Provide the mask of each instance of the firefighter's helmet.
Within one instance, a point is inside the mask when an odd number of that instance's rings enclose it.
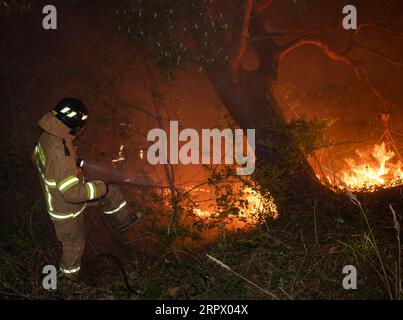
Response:
[[[67,97],[69,98],[65,98],[58,102],[52,111],[52,114],[69,128],[71,129],[70,134],[75,135],[79,132],[78,131],[86,125],[88,117],[88,111],[84,103],[80,100],[72,97]]]

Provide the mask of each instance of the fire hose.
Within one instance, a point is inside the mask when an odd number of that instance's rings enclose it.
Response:
[[[100,180],[108,184],[117,184],[130,185],[140,187],[148,188],[171,189],[174,187],[165,185],[161,185],[153,184],[150,178],[146,176],[142,175],[137,175],[126,177],[122,170],[111,165],[107,165],[98,161],[78,159],[77,162],[77,166],[81,169],[84,176],[85,177],[91,180]]]
[[[104,164],[98,161],[77,159],[77,164],[85,178],[92,180],[100,180],[108,184],[117,184],[130,185],[140,187],[166,189],[174,189],[179,192],[175,187],[153,184],[149,178],[142,175],[126,177],[121,169],[112,166]],[[112,254],[108,253],[97,253],[96,255],[97,259],[108,258],[112,260],[118,268],[123,277],[124,283],[129,295],[143,296],[142,290],[136,290],[131,286],[123,263],[119,258]]]

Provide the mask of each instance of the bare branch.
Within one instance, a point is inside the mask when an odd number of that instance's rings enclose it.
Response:
[[[344,55],[338,53],[333,50],[326,44],[319,40],[315,39],[310,39],[311,36],[303,36],[292,41],[285,45],[280,48],[278,58],[280,62],[288,53],[289,53],[299,47],[307,45],[312,45],[317,47],[323,51],[331,60],[336,61],[342,62],[350,66],[355,66],[358,64],[352,61]]]
[[[403,62],[399,61],[388,56],[382,53],[372,49],[358,45],[354,45],[354,48],[357,48],[365,51],[382,59],[385,60],[385,61],[398,66],[403,66]]]
[[[250,18],[252,10],[253,4],[253,0],[246,0],[245,6],[242,19],[242,23],[241,27],[239,43],[238,47],[232,60],[231,66],[231,70],[232,74],[235,74],[242,58],[247,47],[249,34],[249,28]]]
[[[312,35],[303,35],[292,40],[287,43],[279,48],[280,52],[284,52],[284,54],[287,54],[289,52],[285,52],[288,50],[291,51],[295,49],[300,45],[303,45],[302,43],[300,44],[300,42],[307,39],[312,38]]]
[[[147,116],[155,120],[158,120],[157,116],[156,116],[150,112],[136,104],[133,103],[129,103],[120,98],[118,95],[113,95],[113,97],[117,103],[123,106],[129,107],[137,110],[143,113]]]
[[[256,4],[255,9],[256,14],[259,14],[263,12],[267,7],[271,5],[273,1],[271,0],[261,0]]]
[[[284,34],[279,32],[269,32],[264,36],[254,36],[250,37],[250,42],[257,42],[261,41],[270,40],[274,37],[284,36]]]
[[[389,33],[395,36],[403,36],[403,32],[396,31],[379,25],[371,22],[367,22],[359,25],[357,29],[357,32],[361,31],[363,28],[370,27],[377,29],[386,33]]]
[[[284,56],[293,50],[301,46],[306,45],[313,45],[321,49],[331,60],[341,62],[346,64],[354,68],[355,74],[358,80],[366,82],[369,88],[378,99],[383,103],[385,110],[389,109],[388,108],[388,102],[374,86],[370,81],[367,69],[359,63],[351,60],[347,57],[348,49],[346,54],[339,54],[334,51],[327,45],[319,40],[315,39],[310,39],[309,35],[295,39],[286,45],[282,47],[278,58],[280,62],[284,57]],[[396,61],[377,52],[370,52],[375,54],[392,63],[403,66],[403,63]],[[370,51],[372,49],[362,48],[356,45],[352,46]]]
[[[365,51],[382,59],[392,64],[399,66],[403,66],[403,62],[399,61],[380,52],[376,50],[366,47],[357,44],[355,40],[360,32],[365,28],[371,27],[385,32],[393,34],[396,36],[402,36],[403,33],[397,32],[375,24],[370,22],[368,22],[360,25],[351,36],[349,40],[348,45],[346,49],[343,54],[332,51],[327,45],[323,43],[318,40],[306,40],[310,37],[301,37],[294,40],[289,43],[282,48],[279,58],[280,60],[287,54],[291,51],[303,45],[314,45],[323,50],[326,55],[330,58],[335,61],[340,61],[352,65],[350,60],[346,57],[349,52],[354,48],[360,49]]]

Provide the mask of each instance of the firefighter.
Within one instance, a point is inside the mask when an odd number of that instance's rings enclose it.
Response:
[[[85,246],[84,222],[83,215],[86,205],[98,204],[111,226],[121,234],[127,230],[129,226],[138,221],[139,217],[131,211],[119,187],[115,184],[108,184],[100,180],[87,181],[82,177],[80,167],[84,161],[77,158],[75,149],[72,141],[83,131],[88,119],[88,111],[83,102],[75,98],[65,98],[58,103],[51,112],[47,113],[40,119],[39,124],[43,132],[33,152],[33,160],[37,167],[46,203],[47,211],[54,224],[57,239],[62,243],[62,254],[60,264],[60,270],[63,276],[74,277],[79,273],[81,259]]]

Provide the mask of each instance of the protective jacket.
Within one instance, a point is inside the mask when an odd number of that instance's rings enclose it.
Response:
[[[33,161],[37,165],[49,215],[54,220],[63,220],[75,218],[83,212],[86,206],[87,201],[95,200],[104,196],[107,189],[103,181],[85,181],[79,174],[79,170],[77,166],[77,158],[73,143],[73,136],[70,135],[70,129],[61,122],[52,113],[48,113],[39,120],[39,125],[44,131],[33,151]]]
[[[104,182],[96,180],[86,181],[81,177],[79,168],[77,166],[77,158],[73,143],[73,138],[70,134],[70,129],[52,114],[48,113],[39,121],[39,125],[44,131],[33,151],[33,159],[38,169],[44,195],[46,200],[47,210],[54,224],[57,238],[62,244],[62,255],[60,263],[60,269],[63,275],[73,275],[79,272],[86,241],[83,215],[86,205],[98,205],[102,211],[108,224],[120,234],[128,228],[134,222],[138,220],[138,216],[131,211],[118,185],[111,185],[107,188]]]

